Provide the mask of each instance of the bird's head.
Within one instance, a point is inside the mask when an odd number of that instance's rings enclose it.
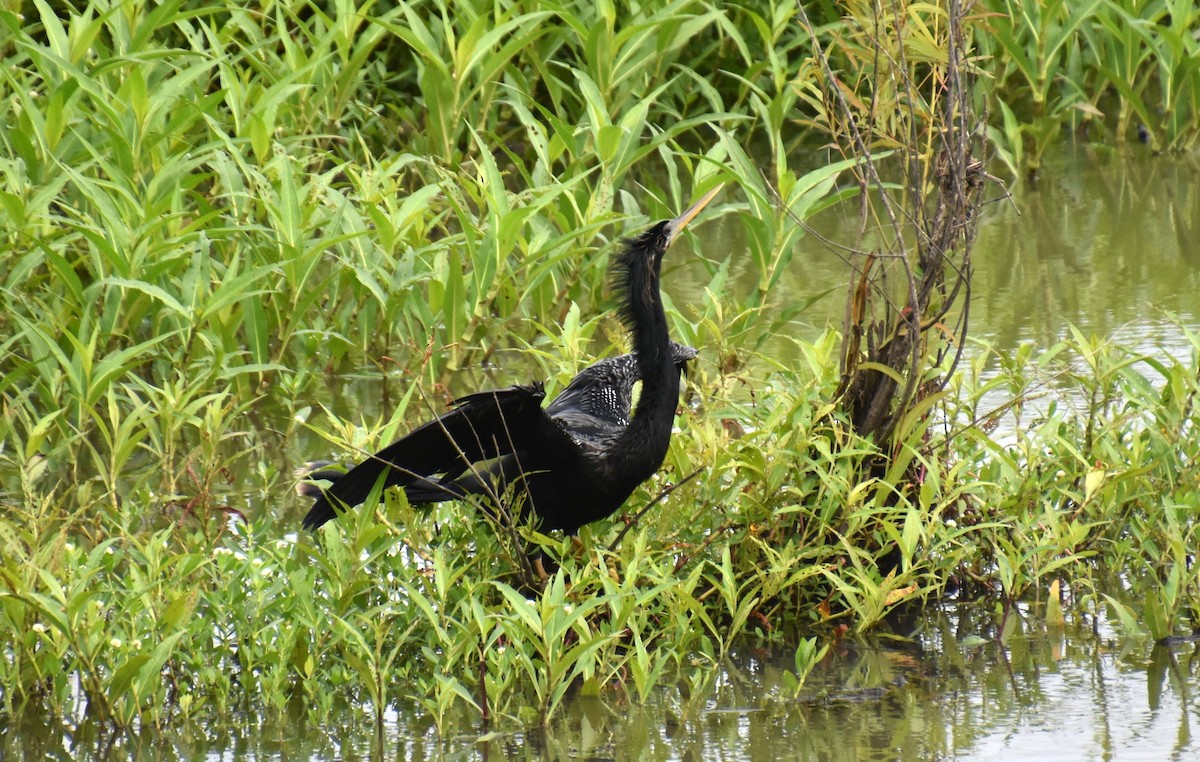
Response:
[[[716,186],[676,218],[659,222],[637,237],[627,240],[618,264],[619,278],[634,276],[630,279],[644,284],[648,287],[656,281],[660,272],[662,259],[667,249],[680,235],[685,227],[717,194],[723,188],[723,183]]]
[[[661,223],[662,230],[660,234],[665,238],[662,244],[662,251],[669,247],[680,234],[684,228],[717,194],[723,188],[723,183],[719,183],[678,217]]]
[[[662,258],[668,248],[679,236],[687,224],[713,199],[720,189],[718,185],[676,218],[655,224],[648,230],[635,238],[626,240],[622,250],[615,260],[612,271],[614,289],[619,295],[619,313],[621,321],[631,333],[639,365],[643,367],[643,373],[661,371],[663,366],[661,360],[669,344],[667,326],[660,289],[660,275]]]

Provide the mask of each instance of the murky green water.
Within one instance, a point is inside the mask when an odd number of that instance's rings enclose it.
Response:
[[[1193,323],[1200,312],[1200,158],[1158,157],[1142,151],[1116,151],[1101,147],[1069,146],[1048,157],[1038,186],[1015,188],[1012,201],[1002,199],[1000,189],[990,188],[992,201],[985,206],[973,257],[975,266],[970,333],[1006,348],[1029,341],[1048,347],[1064,335],[1070,323],[1097,336],[1113,336],[1134,345],[1181,347],[1178,330],[1165,318],[1173,313]],[[810,235],[801,240],[789,273],[782,279],[776,303],[807,299],[828,289],[835,290],[804,313],[794,326],[799,333],[813,337],[827,324],[840,326],[851,272],[838,254]],[[663,282],[678,306],[696,302],[710,278],[703,265],[676,264]],[[742,248],[741,226],[731,217],[702,227],[704,254],[717,258]],[[810,224],[819,237],[838,242],[853,241],[856,229],[855,208],[829,209]],[[757,276],[749,259],[734,258],[733,272],[744,293],[754,287]]]
[[[0,727],[0,759],[291,759],[296,758],[766,760],[927,760],[1200,759],[1200,744],[1191,729],[1200,726],[1200,647],[1190,641],[1163,647],[1119,637],[1102,622],[1082,629],[1048,630],[1032,610],[1000,645],[990,612],[954,605],[894,625],[895,638],[873,645],[843,643],[812,677],[801,702],[787,699],[780,680],[789,654],[743,650],[691,692],[667,686],[645,707],[629,705],[617,694],[571,699],[547,731],[489,736],[468,716],[444,739],[413,706],[395,705],[380,731],[357,725],[350,712],[320,728],[307,725],[301,710],[281,717],[242,716],[218,727],[186,725],[165,732],[106,735],[94,724],[47,723],[44,718]],[[988,208],[976,249],[972,333],[1008,348],[1024,341],[1050,346],[1072,325],[1149,351],[1179,354],[1190,351],[1168,312],[1188,325],[1200,324],[1200,166],[1193,160],[1079,147],[1048,158],[1039,187],[1019,189],[1013,203],[998,200]],[[840,258],[809,237],[779,293],[800,300],[834,286],[837,290],[802,316],[795,330],[813,336],[827,323],[839,324],[848,271]],[[693,301],[710,280],[704,266],[682,264],[671,270],[666,283],[677,307]],[[706,254],[740,247],[737,223],[731,219],[703,228]],[[814,223],[821,234],[835,240],[848,234],[852,223],[832,210]],[[748,261],[734,266],[742,289],[755,285]]]

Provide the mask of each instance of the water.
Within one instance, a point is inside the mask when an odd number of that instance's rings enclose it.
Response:
[[[162,731],[114,735],[87,721],[79,725],[31,717],[0,728],[0,757],[19,759],[290,759],[294,758],[764,760],[1009,760],[1133,760],[1200,759],[1200,743],[1190,729],[1200,725],[1200,650],[1194,642],[1160,646],[1119,636],[1102,622],[1058,630],[1041,625],[1037,610],[1024,610],[1019,630],[997,643],[992,612],[954,604],[892,627],[898,638],[874,644],[841,643],[813,675],[801,701],[786,699],[780,676],[790,662],[789,653],[743,649],[686,698],[676,687],[665,687],[643,708],[614,693],[570,700],[546,731],[486,735],[467,714],[444,739],[412,704],[394,704],[378,733],[356,724],[352,711],[321,728],[307,726],[299,706],[282,716],[236,716],[220,726],[185,724]],[[986,211],[976,246],[972,333],[1007,349],[1026,341],[1047,348],[1066,335],[1070,324],[1146,352],[1186,357],[1191,349],[1178,324],[1195,326],[1200,312],[1200,168],[1194,160],[1071,146],[1048,158],[1038,188],[1018,188],[1013,204],[997,200]],[[814,336],[828,324],[839,325],[849,271],[840,257],[807,237],[778,293],[797,300],[834,288],[793,324],[799,335]],[[673,264],[665,283],[677,307],[696,301],[710,279],[703,264]],[[731,219],[701,228],[707,254],[740,248],[740,227]],[[847,241],[853,228],[847,213],[831,210],[813,224],[824,237]],[[735,288],[753,289],[757,276],[746,262],[735,261]]]
[[[1119,151],[1095,146],[1068,146],[1048,156],[1037,187],[1017,186],[1011,202],[1001,198],[1001,190],[990,187],[973,254],[975,267],[970,334],[1008,350],[1026,341],[1047,348],[1066,335],[1071,324],[1095,336],[1111,336],[1122,342],[1153,349],[1161,343],[1170,351],[1184,348],[1178,330],[1167,317],[1173,314],[1194,325],[1200,304],[1200,160],[1187,157],[1158,157],[1144,151]],[[807,299],[833,288],[793,325],[799,334],[811,339],[827,325],[840,327],[852,271],[819,238],[840,242],[855,240],[855,208],[831,208],[810,223],[817,235],[802,238],[788,275],[782,279],[776,303]],[[699,301],[710,279],[704,265],[675,264],[663,282],[678,306]],[[740,223],[728,218],[699,228],[706,256],[717,257],[743,247]],[[741,293],[749,293],[758,279],[752,261],[734,256],[732,271]]]

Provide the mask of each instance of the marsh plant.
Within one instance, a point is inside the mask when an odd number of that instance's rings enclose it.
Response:
[[[811,341],[793,338],[797,299],[777,287],[807,218],[832,204],[860,199],[861,154],[801,166],[798,149],[858,117],[821,112],[829,82],[885,81],[854,52],[868,26],[843,27],[842,8],[818,3],[802,25],[789,1],[739,5],[481,2],[212,4],[96,2],[77,7],[40,1],[0,10],[0,262],[0,711],[6,722],[30,713],[147,728],[248,712],[367,713],[378,722],[395,706],[417,707],[433,731],[546,724],[576,695],[639,703],[695,701],[730,650],[746,642],[794,656],[778,700],[795,699],[830,641],[886,628],[892,612],[955,594],[994,601],[999,613],[984,635],[1001,639],[1021,600],[1063,590],[1066,617],[1110,617],[1134,636],[1163,637],[1196,626],[1200,587],[1192,557],[1197,478],[1194,427],[1200,337],[1188,362],[1142,357],[1080,333],[1047,350],[976,347],[952,374],[948,362],[925,367],[946,388],[882,440],[858,429],[838,399],[844,338],[831,330]],[[709,283],[692,302],[668,304],[673,337],[701,348],[664,468],[629,500],[624,517],[583,528],[578,539],[498,532],[465,504],[415,511],[398,492],[314,535],[300,533],[292,470],[312,454],[368,452],[440,409],[467,378],[502,385],[542,377],[552,395],[588,360],[626,349],[603,278],[618,239],[683,207],[700,181],[727,182],[706,224],[740,224],[749,252],[715,252],[693,239]],[[1161,143],[1185,145],[1195,133],[1194,77],[1169,79],[1161,67],[1131,94],[1173,104]],[[905,40],[913,71],[925,71],[946,31],[936,7],[911,5]],[[532,588],[515,575],[515,555],[536,545],[558,562],[543,586]],[[1011,396],[1016,423],[1005,440],[991,434],[985,395],[999,388]],[[1000,48],[989,65],[1001,98],[1026,86]],[[1084,390],[1082,405],[1038,395],[1046,382]],[[750,266],[759,276],[752,294],[733,293],[731,269]],[[985,8],[962,19],[965,45],[981,34]],[[1145,35],[1186,28],[1183,6]],[[1091,26],[1095,44],[1118,45],[1107,26]],[[808,54],[815,39],[829,52],[825,68]],[[1088,35],[1051,50],[1075,54]]]

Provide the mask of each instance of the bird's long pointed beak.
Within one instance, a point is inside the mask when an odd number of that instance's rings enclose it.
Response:
[[[685,227],[717,194],[723,187],[724,183],[720,183],[706,194],[679,216],[668,222],[668,245],[675,240]]]

